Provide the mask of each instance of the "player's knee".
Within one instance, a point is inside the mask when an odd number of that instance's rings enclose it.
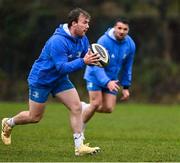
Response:
[[[113,108],[109,107],[108,107],[105,109],[106,113],[112,113],[113,112]]]
[[[102,104],[100,101],[96,101],[92,103],[93,108],[96,110],[100,108],[101,108]]]
[[[107,113],[112,113],[113,112],[113,108],[111,107],[103,107],[102,110],[102,112]]]
[[[77,103],[73,105],[71,109],[71,112],[74,114],[80,114],[82,110],[81,107],[81,103],[77,104],[79,103]]]

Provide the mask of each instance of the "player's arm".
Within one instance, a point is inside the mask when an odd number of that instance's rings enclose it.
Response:
[[[122,87],[127,88],[131,86],[132,76],[132,69],[134,60],[135,50],[135,44],[132,42],[130,45],[130,50],[128,55],[123,64],[122,71],[123,69],[121,78],[120,82],[121,86],[124,86]]]
[[[104,68],[102,68],[95,66],[94,69],[94,73],[97,79],[101,85],[102,86],[109,89],[111,91],[118,91],[120,88],[117,80],[111,80],[107,75]],[[107,47],[108,43],[106,39],[106,36],[102,36],[104,37],[100,37],[100,39],[98,39],[97,43],[101,45],[107,49],[108,49]]]
[[[86,65],[84,64],[89,64],[94,63],[97,58],[97,55],[96,57],[93,55],[89,55],[89,50],[87,53],[84,58],[79,58],[72,61],[68,62],[68,55],[67,57],[68,50],[63,41],[57,40],[55,40],[55,41],[51,43],[51,49],[50,56],[51,56],[53,61],[55,64],[56,68],[59,72],[61,75],[68,74],[72,72],[76,71],[84,67]]]
[[[126,59],[126,60],[123,65],[123,69],[122,67],[123,70],[120,82],[121,86],[123,86],[125,88],[129,88],[131,86],[132,76],[132,71],[133,61],[134,55],[129,55]]]
[[[123,63],[123,68],[122,77],[120,81],[121,86],[123,87],[122,91],[122,95],[121,100],[126,100],[128,99],[130,95],[129,88],[131,86],[132,78],[132,70],[134,58],[135,50],[135,45],[132,41],[131,45],[131,49],[130,53],[126,59],[124,65]]]
[[[124,70],[122,76],[121,82],[120,82],[122,87],[123,87],[122,91],[122,95],[121,100],[128,100],[130,95],[129,88],[131,86],[132,76],[132,70],[133,60],[132,56],[130,57],[129,57],[124,65],[123,69],[124,67]]]

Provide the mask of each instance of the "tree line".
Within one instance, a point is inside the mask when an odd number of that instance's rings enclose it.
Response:
[[[90,24],[90,28],[87,35],[91,43],[96,42],[99,36],[106,31],[108,27],[112,27],[115,19],[119,17],[127,17],[130,21],[130,34],[135,41],[137,47],[133,71],[133,83],[131,89],[133,101],[148,102],[180,103],[180,48],[179,44],[180,40],[180,21],[179,8],[180,4],[179,0],[132,0],[113,0],[109,1],[105,0],[60,0],[33,0],[29,1],[19,0],[0,0],[0,74],[0,87],[1,91],[0,96],[1,101],[5,100],[22,101],[28,98],[28,89],[26,79],[33,63],[38,57],[45,42],[51,35],[59,24],[66,22],[67,14],[73,7],[81,7],[89,12],[92,17]],[[82,98],[87,98],[87,92],[85,89],[85,83],[82,79],[83,73],[83,69],[71,76]]]

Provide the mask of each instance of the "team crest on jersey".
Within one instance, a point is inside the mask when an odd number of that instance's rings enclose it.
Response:
[[[78,51],[77,53],[73,55],[73,54],[68,55],[68,58],[71,59],[74,57],[79,58],[81,55],[81,51]]]
[[[73,58],[73,55],[71,54],[67,56],[69,57],[67,58]]]
[[[115,58],[115,55],[113,54],[112,53],[111,58]]]
[[[128,56],[127,55],[125,52],[123,55],[123,59],[124,59]]]
[[[77,53],[77,57],[80,57],[81,55],[81,51],[78,51]]]

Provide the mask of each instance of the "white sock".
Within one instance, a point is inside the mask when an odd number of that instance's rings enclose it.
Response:
[[[14,127],[15,125],[14,118],[9,118],[6,122],[9,126]]]
[[[82,139],[85,140],[84,132],[82,132]]]
[[[90,104],[83,101],[81,101],[82,107],[82,112],[87,109],[90,105]]]
[[[79,148],[83,143],[83,140],[82,133],[75,133],[73,134],[75,147]]]

